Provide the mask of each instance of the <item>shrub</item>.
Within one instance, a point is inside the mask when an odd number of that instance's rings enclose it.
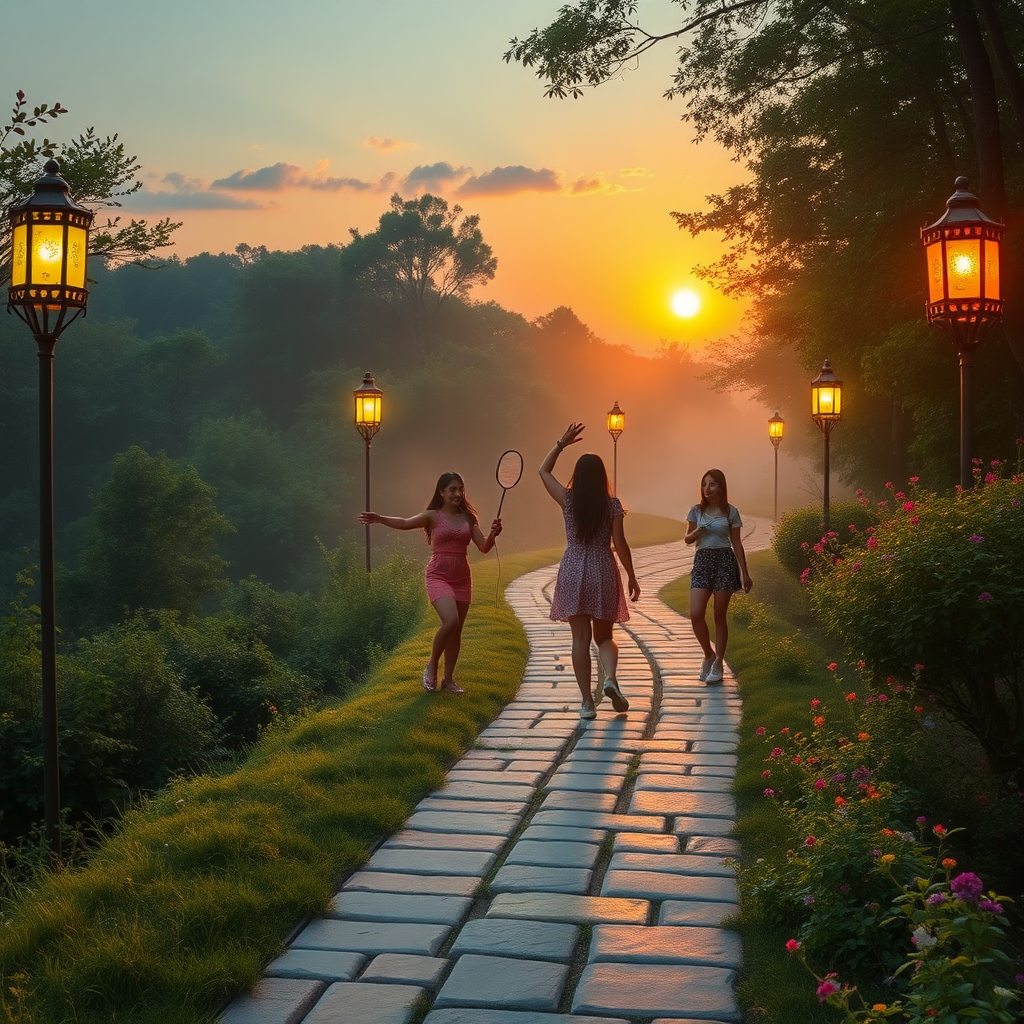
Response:
[[[772,548],[780,562],[788,571],[797,576],[811,566],[814,546],[822,541],[825,532],[820,505],[785,512],[774,530]],[[832,546],[837,550],[860,543],[866,529],[877,524],[879,515],[862,496],[855,501],[833,502],[830,507],[830,520],[832,528]]]
[[[918,490],[914,478],[907,492],[893,490],[888,517],[877,527],[859,535],[863,542],[859,549],[837,548],[834,538],[816,554],[814,571],[807,573],[811,598],[824,629],[843,642],[852,659],[860,659],[877,678],[909,679],[917,674],[926,693],[979,741],[997,772],[1024,772],[1024,484],[1024,476],[998,480],[995,467],[975,489],[944,498]]]

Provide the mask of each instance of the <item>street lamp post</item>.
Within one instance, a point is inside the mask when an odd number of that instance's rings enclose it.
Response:
[[[88,234],[94,214],[71,200],[67,182],[59,175],[59,164],[51,158],[44,166],[44,174],[35,182],[32,196],[11,206],[8,213],[12,236],[12,266],[7,308],[29,325],[37,344],[39,363],[39,411],[40,633],[43,747],[44,821],[51,862],[58,866],[62,858],[60,827],[60,791],[57,702],[54,555],[53,428],[53,365],[56,342],[65,328],[86,311],[88,295],[86,272]]]
[[[382,391],[375,386],[374,378],[371,373],[367,372],[360,387],[354,391],[354,425],[365,441],[365,510],[370,512],[370,450],[372,439],[380,428],[382,413]],[[371,557],[370,524],[365,526],[366,566],[367,574],[371,569]]]
[[[956,179],[954,194],[948,199],[946,211],[940,219],[920,231],[925,250],[928,279],[927,319],[949,336],[958,349],[960,372],[960,486],[966,488],[972,485],[973,388],[972,379],[974,353],[986,332],[1002,320],[1003,308],[1000,281],[1000,249],[1005,227],[979,210],[977,198],[968,191],[968,178],[961,176]]]
[[[778,521],[778,450],[784,435],[784,421],[777,409],[773,416],[768,421],[768,432],[774,451],[774,506],[773,521]]]
[[[829,443],[831,430],[840,422],[842,410],[842,381],[836,377],[826,357],[820,374],[811,382],[812,402],[812,418],[822,432],[824,440],[824,480],[823,515],[824,533],[830,530],[830,450]]]
[[[607,413],[607,429],[613,440],[613,493],[617,498],[617,445],[618,439],[624,429],[625,416],[616,399],[612,409]]]

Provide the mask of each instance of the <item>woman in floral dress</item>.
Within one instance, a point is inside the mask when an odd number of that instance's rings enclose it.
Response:
[[[603,689],[617,712],[627,711],[629,705],[618,684],[616,677],[618,648],[613,638],[613,623],[629,620],[629,613],[612,545],[626,571],[630,598],[637,601],[640,593],[623,527],[623,508],[617,497],[611,497],[605,465],[598,455],[584,454],[577,461],[569,485],[562,485],[552,474],[561,450],[580,440],[584,425],[572,422],[540,465],[539,473],[546,490],[564,511],[567,545],[557,575],[550,615],[552,620],[569,622],[572,634],[572,664],[582,699],[580,718],[587,721],[596,717],[594,695],[591,691],[591,640],[597,644],[600,665],[605,677]]]

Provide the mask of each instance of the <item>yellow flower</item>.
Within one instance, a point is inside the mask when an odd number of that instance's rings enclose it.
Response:
[[[887,1009],[887,1005],[883,1003],[877,1003],[872,1006],[872,1011],[884,1011]]]
[[[893,854],[885,854],[880,858],[880,862],[884,864],[890,864],[894,862],[896,858]]]

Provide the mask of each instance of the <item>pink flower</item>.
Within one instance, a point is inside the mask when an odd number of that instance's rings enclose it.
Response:
[[[916,823],[920,826],[924,826],[927,822],[927,818],[923,816],[916,817]]]
[[[903,507],[905,512],[910,512],[914,511],[915,507],[915,503],[909,500],[904,503]]]
[[[838,666],[837,662],[832,662],[827,665],[828,671],[834,672],[837,670]]]
[[[803,586],[807,584],[811,575],[811,569],[807,568],[803,570],[800,576],[800,582]]]
[[[805,838],[804,845],[808,847],[812,847],[816,845],[817,841],[816,836],[810,835]]]
[[[810,703],[811,708],[816,708],[821,705],[821,701],[817,698],[813,698]]]
[[[809,550],[810,546],[808,542],[802,542],[801,545],[801,549],[805,551]]]
[[[770,788],[765,788],[763,793],[766,798],[772,798],[776,795],[774,789]]]
[[[836,974],[829,974],[819,985],[816,992],[819,1003],[825,1003],[831,995],[840,991],[840,986],[834,981]]]
[[[857,527],[856,525],[851,523],[852,524],[848,524],[848,528],[851,533],[856,533],[857,531]]]
[[[967,539],[972,543],[977,544],[982,543],[984,539],[983,535],[973,534]]]
[[[912,516],[909,521],[912,526],[916,526],[919,525],[920,519],[918,516]]]
[[[790,953],[794,952],[800,948],[801,943],[793,938],[791,938],[786,942],[785,947]]]
[[[855,562],[851,567],[851,571],[855,572],[861,568],[862,563],[859,562]]]
[[[784,753],[783,749],[779,747],[774,747],[770,753],[770,757],[774,758],[780,756]]]
[[[991,593],[987,592],[982,592],[979,596],[979,602],[986,603],[991,601],[992,597]]]
[[[986,899],[978,902],[978,909],[996,914],[1003,914],[1003,908],[1001,904],[997,902]]]
[[[884,488],[888,490],[893,488],[893,485],[891,481],[886,483]]]
[[[989,472],[985,474],[984,481],[990,484],[995,482],[998,478],[997,474],[993,472]]]
[[[755,729],[755,735],[761,736],[764,735],[766,730],[764,726],[760,726]]]
[[[855,496],[859,498],[859,497],[863,496],[864,492],[863,489],[858,488],[855,492]]]
[[[888,698],[886,694],[881,694],[876,698],[880,702],[886,702]]]
[[[920,481],[918,476],[913,476],[909,478],[909,482],[912,484],[916,484]]]
[[[867,542],[867,549],[876,549],[879,545],[878,539],[871,535]]]
[[[898,500],[902,500],[906,498],[905,492],[900,491],[895,492],[895,496]]]
[[[823,779],[817,779],[814,783],[814,788],[817,790],[821,790],[827,787],[828,783]]]
[[[771,773],[771,771],[767,769],[762,772],[762,778],[766,778],[770,777]]]

